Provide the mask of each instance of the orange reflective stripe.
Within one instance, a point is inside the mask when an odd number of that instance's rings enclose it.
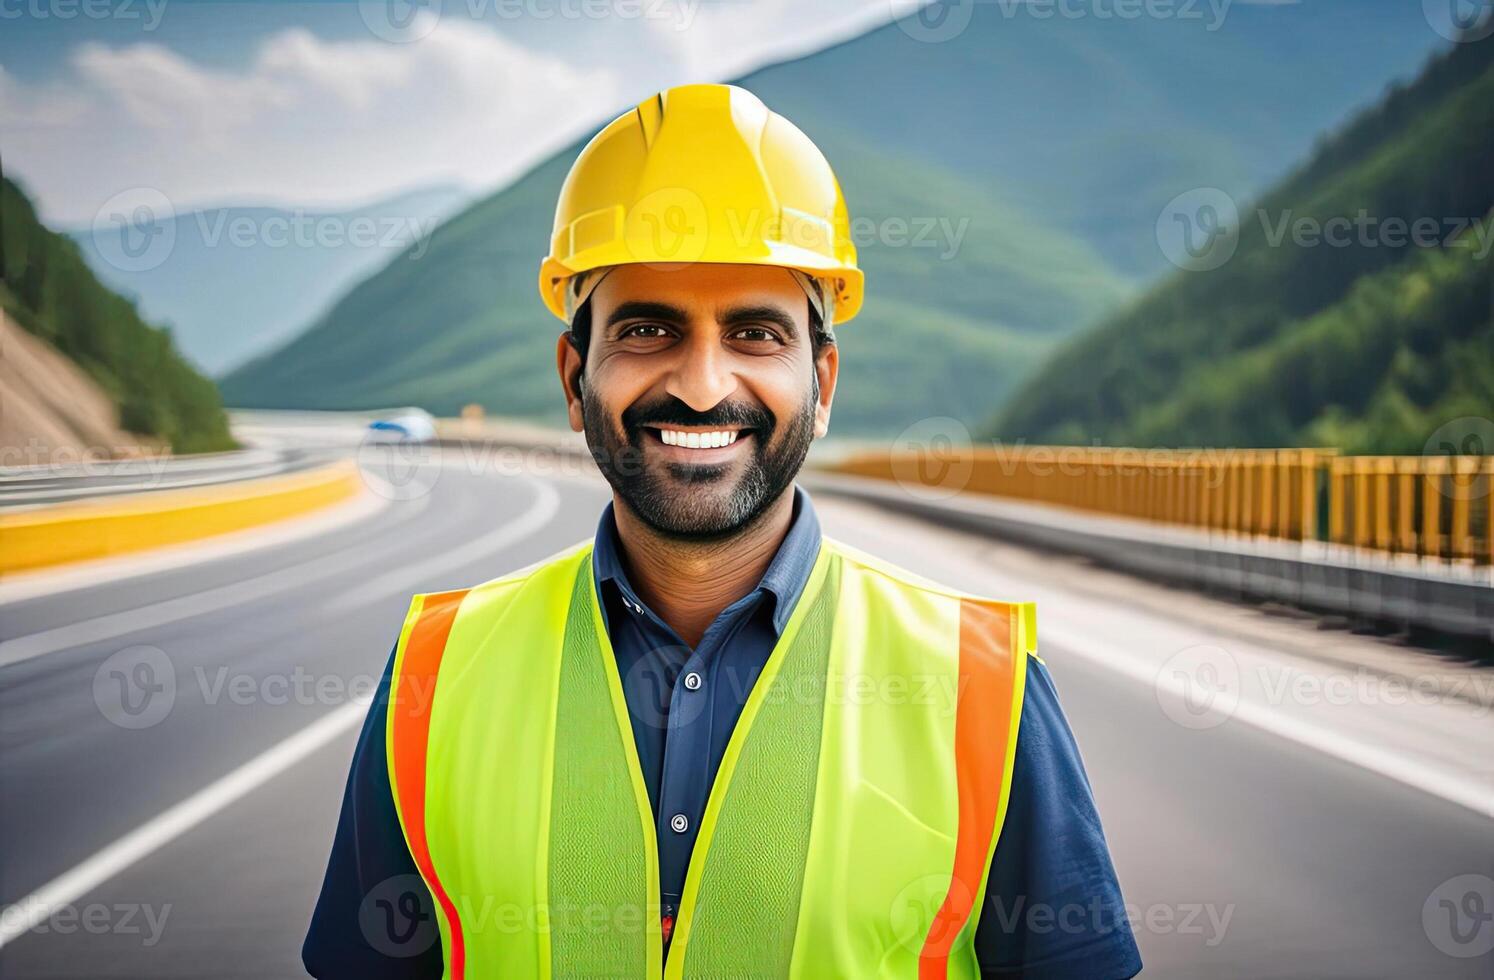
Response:
[[[959,807],[953,875],[946,897],[933,921],[920,956],[920,980],[946,977],[952,947],[970,917],[984,877],[1001,799],[1007,750],[1011,732],[1009,713],[1015,680],[1014,623],[1008,606],[965,599],[960,604],[959,688],[955,724],[955,757]]]
[[[411,854],[419,870],[443,910],[448,924],[452,948],[448,951],[453,980],[464,977],[465,952],[461,924],[454,905],[436,875],[430,855],[425,825],[427,753],[432,706],[439,666],[454,619],[467,590],[425,595],[418,619],[412,628],[401,660],[389,709],[391,716],[391,747],[399,809]]]

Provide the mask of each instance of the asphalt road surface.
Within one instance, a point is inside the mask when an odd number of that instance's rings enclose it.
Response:
[[[299,948],[318,889],[366,691],[381,672],[411,592],[466,586],[528,564],[591,534],[608,493],[599,479],[480,471],[455,463],[428,466],[382,487],[388,505],[320,532],[169,568],[15,598],[0,606],[0,902],[7,907],[0,977],[300,977]],[[1494,820],[1254,724],[1189,725],[1158,694],[1063,639],[1092,628],[1109,632],[1106,642],[1138,650],[1178,642],[1178,630],[1211,631],[1210,601],[1156,593],[1145,603],[1097,586],[1086,570],[821,495],[815,498],[827,533],[958,586],[986,591],[1037,586],[1070,621],[1040,642],[1088,766],[1148,971],[1155,977],[1494,977],[1494,953],[1480,952],[1494,898],[1479,893],[1481,876],[1494,876]],[[1465,747],[1487,759],[1494,741]],[[1220,635],[1236,627],[1219,611]]]

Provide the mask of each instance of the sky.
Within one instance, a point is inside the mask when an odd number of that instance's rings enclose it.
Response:
[[[569,142],[658,90],[686,82],[731,80],[760,65],[808,53],[909,12],[911,0],[387,0],[252,3],[215,0],[0,0],[0,164],[33,198],[45,222],[54,227],[86,226],[119,195],[162,194],[177,213],[212,204],[268,204],[309,208],[350,206],[434,184],[457,184],[475,195],[503,186]]]

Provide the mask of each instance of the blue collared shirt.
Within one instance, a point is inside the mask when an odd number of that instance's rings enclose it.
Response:
[[[609,637],[616,656],[640,762],[656,821],[662,900],[667,915],[677,908],[698,826],[720,761],[742,708],[807,582],[822,541],[820,527],[809,495],[795,484],[791,527],[755,589],[720,612],[693,650],[640,600],[626,576],[611,503],[598,522],[592,565]],[[975,939],[983,977],[1128,978],[1141,966],[1088,781],[1045,665],[1030,657],[1009,804]],[[356,749],[325,880],[302,954],[308,969],[316,977],[437,978],[443,974],[439,940],[432,929],[405,931],[412,939],[395,949],[385,937],[368,937],[369,917],[359,915],[377,891],[414,891],[423,909],[433,908],[408,852],[393,804],[383,738],[392,656]]]

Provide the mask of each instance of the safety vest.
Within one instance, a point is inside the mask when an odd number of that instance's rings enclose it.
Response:
[[[1028,651],[1035,651],[1035,606],[981,598],[945,588],[825,537],[807,584],[740,714],[701,820],[665,964],[655,821],[633,742],[629,713],[596,596],[589,541],[527,569],[467,590],[416,596],[397,643],[386,747],[395,803],[411,854],[433,897],[448,978],[976,977],[975,928],[1008,798]]]

